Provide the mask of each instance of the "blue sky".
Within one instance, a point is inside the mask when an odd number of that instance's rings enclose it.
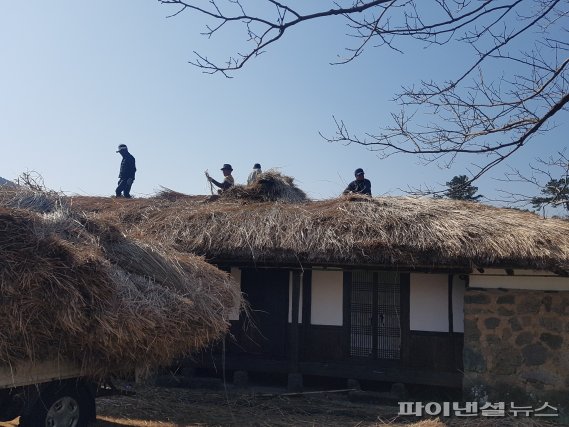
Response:
[[[294,179],[313,198],[335,197],[353,177],[353,169],[363,167],[373,186],[374,194],[401,194],[401,189],[422,185],[437,186],[466,171],[472,159],[459,160],[451,169],[419,165],[417,157],[397,156],[382,160],[362,147],[325,143],[317,132],[332,135],[335,130],[332,115],[344,120],[352,131],[375,131],[398,106],[389,101],[400,86],[430,78],[450,77],[470,58],[465,50],[447,51],[408,46],[404,55],[383,49],[369,49],[357,61],[341,66],[329,65],[349,42],[343,22],[338,18],[297,28],[231,79],[204,74],[188,63],[194,50],[222,59],[234,34],[230,30],[217,42],[202,38],[203,18],[186,14],[166,19],[173,10],[153,0],[100,0],[93,2],[31,0],[24,2],[0,0],[0,140],[4,151],[0,159],[0,176],[11,179],[30,169],[42,174],[47,188],[86,195],[112,195],[116,185],[120,156],[115,153],[117,144],[126,143],[137,159],[138,175],[132,191],[135,196],[150,195],[162,186],[190,194],[209,194],[209,187],[204,177],[205,170],[220,179],[222,163],[232,163],[236,182],[244,182],[254,162],[260,162],[265,170],[274,166]],[[535,140],[508,164],[523,169],[533,157],[553,154],[566,146],[567,124]],[[506,168],[500,166],[477,183],[482,194],[493,197]],[[510,186],[511,192],[524,190]]]

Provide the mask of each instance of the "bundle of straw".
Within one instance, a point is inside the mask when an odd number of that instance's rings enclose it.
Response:
[[[292,177],[286,176],[274,170],[270,170],[261,174],[255,182],[250,185],[236,185],[221,193],[220,200],[230,200],[259,201],[263,202],[270,201],[277,201],[289,203],[296,203],[308,201],[305,193],[294,184]]]
[[[52,212],[40,214],[26,210],[0,207],[0,326],[0,364],[12,365],[25,361],[38,361],[56,358],[68,360],[80,366],[90,375],[103,376],[110,372],[130,372],[135,369],[150,370],[170,363],[175,359],[197,351],[227,333],[229,313],[241,305],[241,296],[237,286],[228,275],[196,256],[182,253],[149,239],[143,240],[127,237],[120,228],[103,220],[90,218],[66,204]]]

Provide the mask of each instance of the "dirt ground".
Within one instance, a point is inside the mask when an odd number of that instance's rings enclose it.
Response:
[[[97,427],[139,426],[154,427],[203,426],[324,426],[377,427],[381,426],[402,427],[433,427],[454,426],[460,427],[521,426],[533,427],[555,425],[535,419],[504,418],[488,419],[483,418],[459,419],[439,419],[403,418],[398,416],[398,407],[366,403],[355,403],[350,401],[345,393],[323,394],[307,394],[299,396],[288,396],[270,393],[235,393],[220,391],[168,388],[146,387],[137,390],[136,396],[115,396],[97,399],[98,415]]]
[[[375,405],[350,403],[344,395],[335,394],[292,396],[286,396],[270,393],[226,393],[222,391],[146,387],[138,390],[135,396],[119,396],[98,399],[98,426],[105,427],[129,425],[134,426],[296,426],[371,426],[384,421],[388,423],[397,418],[398,407],[379,407]]]
[[[366,403],[351,402],[346,393],[338,393],[306,394],[298,396],[288,396],[280,393],[246,392],[237,393],[233,391],[158,387],[147,386],[137,387],[134,395],[117,395],[97,398],[97,418],[96,427],[138,426],[143,427],[175,427],[252,426],[256,427],[275,426],[317,426],[378,427],[382,426],[399,427],[489,427],[493,426],[516,427],[536,427],[558,425],[530,418],[523,419],[510,417],[491,419],[481,417],[466,419],[447,418],[425,419],[410,417],[403,418],[398,416],[398,407]],[[0,426],[12,427],[18,425],[18,419],[8,423],[0,423]]]

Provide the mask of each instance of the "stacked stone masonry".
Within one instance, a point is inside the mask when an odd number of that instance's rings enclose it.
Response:
[[[463,387],[466,400],[490,401],[502,401],[533,404],[546,401],[557,404],[564,408],[569,408],[569,292],[526,291],[490,289],[492,290],[467,290],[465,296],[464,312],[465,316],[464,333],[464,378]]]

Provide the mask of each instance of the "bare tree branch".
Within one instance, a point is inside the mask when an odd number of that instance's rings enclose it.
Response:
[[[536,163],[529,166],[529,172],[523,172],[518,169],[511,168],[510,172],[506,174],[505,178],[499,181],[508,183],[525,184],[534,190],[530,193],[516,192],[507,191],[503,189],[499,191],[503,196],[501,200],[516,206],[526,207],[531,206],[536,210],[540,210],[544,212],[547,207],[556,208],[562,208],[569,212],[569,159],[565,150],[547,159],[537,159]]]
[[[478,169],[470,182],[511,157],[537,135],[554,127],[553,119],[568,112],[569,90],[569,43],[565,40],[569,30],[569,0],[374,0],[326,0],[317,3],[286,0],[261,0],[252,3],[241,0],[209,0],[208,4],[196,0],[158,0],[163,4],[179,8],[172,16],[179,16],[182,12],[199,13],[216,25],[206,25],[205,36],[212,37],[231,23],[245,30],[245,49],[220,62],[195,51],[196,59],[191,62],[206,73],[220,73],[228,77],[279,40],[291,29],[332,17],[343,17],[354,45],[346,47],[347,55],[334,64],[343,64],[356,60],[368,46],[381,47],[402,51],[399,42],[408,39],[431,46],[440,46],[461,44],[472,51],[472,61],[452,79],[445,81],[422,81],[402,89],[393,100],[399,104],[399,112],[391,113],[391,121],[380,126],[378,132],[350,133],[344,122],[335,118],[336,131],[334,136],[323,136],[327,141],[363,145],[383,158],[399,153],[419,156],[426,163],[451,164],[458,155],[475,156]]]

